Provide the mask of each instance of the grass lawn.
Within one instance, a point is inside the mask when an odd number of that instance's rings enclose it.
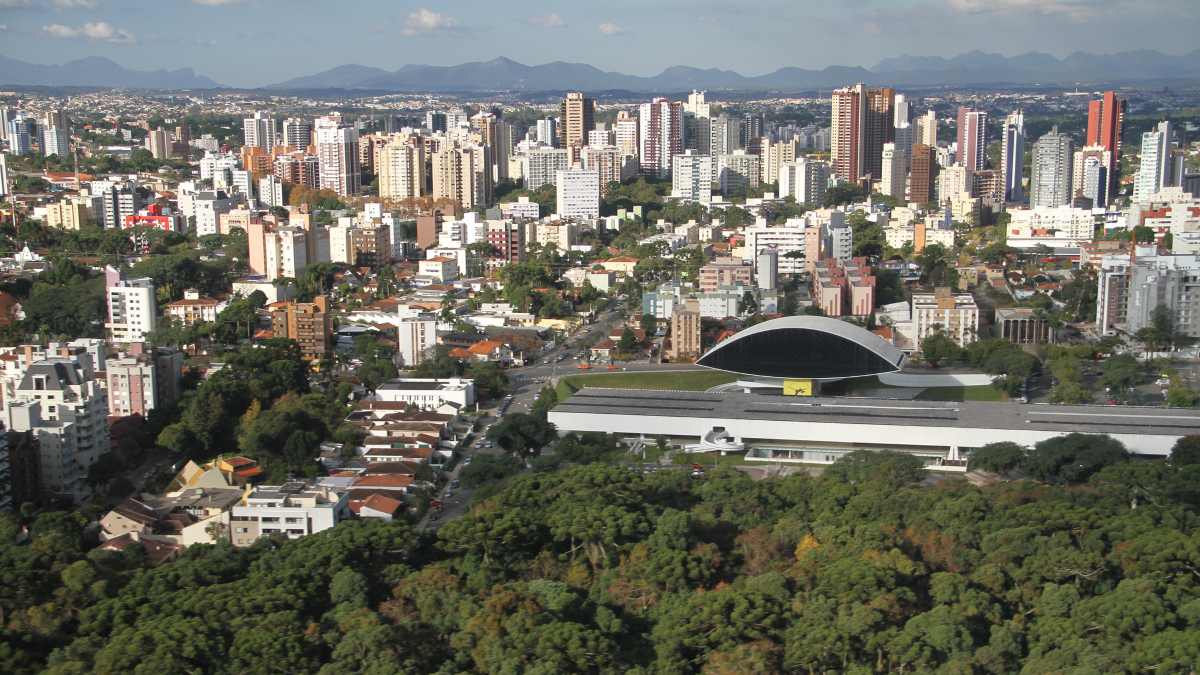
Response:
[[[704,391],[715,386],[735,381],[738,377],[732,374],[706,370],[700,371],[687,371],[627,372],[571,375],[560,379],[556,391],[560,401],[564,400],[576,391],[585,387],[617,389],[639,389],[693,391]]]
[[[950,402],[971,401],[990,402],[1007,401],[1008,397],[1004,392],[990,385],[982,385],[984,386],[927,388],[917,396],[917,400],[930,401],[945,401]]]

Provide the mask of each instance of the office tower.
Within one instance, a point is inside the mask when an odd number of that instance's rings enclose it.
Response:
[[[761,175],[760,158],[743,150],[737,150],[731,153],[721,155],[717,158],[718,172],[718,181],[722,195],[726,196],[743,195],[747,194],[750,189],[758,187]]]
[[[511,127],[496,114],[489,112],[479,112],[471,118],[472,127],[479,137],[480,142],[489,149],[489,158],[492,164],[490,171],[493,181],[508,177],[508,165],[509,155],[512,147],[511,138]]]
[[[452,144],[447,144],[432,155],[431,165],[433,197],[437,199],[449,199],[460,205],[463,210],[472,210],[488,206],[492,199],[493,187],[489,147],[476,145],[460,146]]]
[[[0,140],[7,140],[9,134],[10,124],[14,116],[14,114],[12,110],[6,106],[0,106]]]
[[[32,154],[32,135],[34,126],[32,120],[24,117],[19,114],[11,120],[8,126],[8,130],[9,152],[17,156]]]
[[[638,136],[638,120],[626,111],[619,111],[614,126],[614,134],[616,145],[621,151],[623,155],[636,157],[639,151]]]
[[[863,161],[861,175],[873,181],[879,181],[882,170],[882,157],[883,143],[894,141],[894,109],[895,89],[886,88],[866,89],[866,113],[861,140]]]
[[[901,201],[905,199],[905,192],[907,175],[903,166],[904,154],[897,150],[897,143],[884,143],[882,154],[881,176],[879,186],[879,192]]]
[[[739,122],[739,141],[740,147],[745,149],[752,154],[759,154],[759,149],[760,139],[762,138],[765,127],[765,119],[763,113],[746,113]]]
[[[427,111],[425,118],[425,128],[433,133],[444,132],[448,131],[448,120],[445,112],[437,111]]]
[[[1024,202],[1023,176],[1024,154],[1024,140],[1023,111],[1018,110],[1009,114],[1004,121],[1002,129],[1001,170],[1005,202]]]
[[[9,189],[7,165],[6,157],[4,153],[0,153],[0,197],[7,197],[9,193]]]
[[[682,132],[682,103],[672,102],[665,98],[655,98],[652,102],[641,104],[638,121],[639,128],[640,168],[642,174],[659,178],[669,178],[673,156],[683,153]]]
[[[169,156],[170,146],[166,131],[160,128],[148,133],[145,143],[146,148],[155,159],[164,159]]]
[[[928,110],[926,114],[916,119],[915,123],[914,144],[922,144],[932,148],[936,148],[938,143],[938,120],[933,110]]]
[[[1107,173],[1107,166],[1098,155],[1090,155],[1083,159],[1081,168],[1073,169],[1076,175],[1082,174],[1078,178],[1079,188],[1076,194],[1091,200],[1093,208],[1104,208],[1107,204],[1107,190],[1108,186]]]
[[[909,202],[920,205],[934,201],[934,192],[938,171],[934,148],[921,142],[913,146],[909,191]]]
[[[720,115],[710,119],[710,130],[709,153],[715,157],[725,154],[729,154],[744,147],[741,140],[741,120],[725,115]]]
[[[1142,138],[1139,168],[1135,177],[1133,200],[1136,204],[1145,201],[1165,187],[1176,185],[1174,173],[1173,152],[1176,146],[1174,131],[1169,121],[1163,121],[1156,126],[1155,130],[1143,133]]]
[[[539,143],[553,147],[558,144],[558,126],[554,117],[536,120],[535,135],[535,140]]]
[[[573,168],[558,171],[556,177],[557,215],[561,218],[586,219],[599,218],[600,190],[599,172],[591,169]]]
[[[466,111],[461,108],[455,108],[445,112],[446,126],[445,131],[450,132],[460,128],[469,127],[469,119]]]
[[[564,147],[578,147],[586,144],[588,132],[594,128],[594,101],[580,92],[568,92],[560,105],[560,114],[561,124],[558,130],[559,146]]]
[[[712,170],[712,157],[693,150],[686,150],[683,154],[675,155],[673,159],[672,174],[672,197],[687,201],[692,201],[704,204],[711,204]]]
[[[262,148],[268,151],[275,147],[277,139],[275,120],[271,114],[259,111],[255,113],[253,117],[243,119],[245,146]]]
[[[425,182],[425,146],[423,137],[413,134],[392,134],[380,150],[378,171],[379,185],[379,196],[383,199],[394,199],[398,200],[423,197]]]
[[[830,165],[822,161],[806,158],[798,158],[794,161],[781,164],[779,176],[780,198],[792,197],[797,204],[821,205],[823,203],[831,172]]]
[[[1106,181],[1108,177],[1107,169],[1111,164],[1109,151],[1100,145],[1084,146],[1073,153],[1072,174],[1072,197],[1086,196],[1092,199],[1094,206],[1102,207],[1107,205],[1108,185],[1104,186],[1103,190],[1097,191],[1094,184],[1087,185],[1089,166],[1094,173],[1097,166],[1101,167]],[[1096,197],[1102,195],[1106,199],[1102,202],[1097,202]]]
[[[711,105],[706,100],[706,91],[693,90],[689,95],[687,100],[683,105],[683,109],[685,113],[689,113],[698,117],[702,117],[706,118],[711,116]]]
[[[756,255],[755,276],[756,285],[760,290],[773,291],[777,289],[777,282],[779,266],[779,254],[777,248],[765,248]]]
[[[1109,183],[1108,194],[1114,194],[1119,187],[1119,159],[1122,146],[1123,124],[1127,101],[1116,96],[1114,91],[1106,91],[1101,99],[1089,101],[1086,146],[1100,145],[1110,152],[1110,162],[1107,168]]]
[[[143,342],[147,334],[154,331],[156,327],[156,313],[155,288],[152,280],[148,278],[126,279],[122,273],[109,265],[105,272],[108,319],[106,327],[110,341],[123,343]]]
[[[987,113],[967,107],[959,107],[957,119],[957,163],[973,172],[983,170],[986,165],[986,154],[987,142],[986,131]]]
[[[360,179],[357,130],[343,124],[339,114],[317,118],[315,126],[315,136],[319,166],[319,184],[321,188],[335,191],[340,196],[350,196],[358,193],[360,188]]]
[[[894,99],[894,115],[893,113],[894,126],[898,128],[903,125],[911,126],[913,121],[912,108],[911,104],[907,101],[907,97],[903,94],[895,94]]]
[[[712,137],[712,119],[707,115],[701,116],[687,110],[687,104],[683,113],[684,127],[684,150],[695,150],[701,154],[710,154]],[[703,104],[704,109],[708,108],[707,104]]]
[[[1073,157],[1072,142],[1068,135],[1060,133],[1055,125],[1052,130],[1034,143],[1031,183],[1030,188],[1030,204],[1031,208],[1064,206],[1071,204],[1072,168]]]
[[[295,150],[304,150],[312,144],[313,136],[313,125],[309,120],[293,117],[285,119],[283,126],[284,143],[288,146]]]
[[[56,155],[63,159],[67,158],[70,154],[70,133],[68,128],[55,126],[47,126],[43,128],[42,145],[42,152],[44,156]]]

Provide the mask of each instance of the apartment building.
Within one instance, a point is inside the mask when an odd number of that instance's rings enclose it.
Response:
[[[111,341],[120,343],[143,342],[147,334],[155,330],[157,326],[157,311],[154,285],[150,278],[126,279],[121,271],[110,266],[106,268],[106,294],[108,310],[108,320],[105,326]]]
[[[317,296],[312,302],[280,301],[268,306],[272,324],[272,330],[275,337],[289,338],[297,342],[305,359],[319,360],[329,352],[331,329],[331,323],[328,311],[328,299],[324,296]]]
[[[279,486],[259,486],[246,495],[242,503],[233,507],[230,512],[231,544],[240,547],[249,546],[263,536],[281,535],[295,539],[329,529],[350,516],[347,500],[348,491],[336,491],[330,488],[300,481],[290,481]]]

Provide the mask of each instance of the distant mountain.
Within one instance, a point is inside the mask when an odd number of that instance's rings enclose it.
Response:
[[[952,58],[904,55],[882,60],[872,68],[832,66],[817,70],[788,66],[763,75],[747,76],[728,70],[673,66],[650,78],[606,71],[587,65],[562,61],[530,66],[503,57],[451,66],[406,65],[394,71],[358,66],[344,66],[314,75],[292,79],[264,88],[279,90],[314,88],[402,91],[486,91],[623,90],[637,92],[677,92],[695,88],[718,90],[801,90],[826,89],[860,81],[870,84],[888,83],[898,86],[920,86],[990,84],[1048,84],[1101,83],[1140,80],[1200,80],[1200,50],[1181,56],[1167,55],[1150,49],[1103,55],[1075,53],[1061,59],[1045,53],[1032,52],[1010,57],[975,50]]]
[[[196,89],[219,88],[220,84],[209,78],[199,75],[192,68],[147,71],[128,69],[107,58],[89,57],[58,65],[42,65],[0,56],[0,85],[78,86],[89,87],[110,87],[156,89]]]

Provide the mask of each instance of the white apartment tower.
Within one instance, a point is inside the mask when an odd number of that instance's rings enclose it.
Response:
[[[672,171],[672,197],[686,201],[692,201],[704,204],[711,204],[712,184],[712,157],[693,150],[687,150],[682,154],[674,156]]]
[[[562,218],[583,219],[594,219],[599,217],[600,191],[599,171],[592,169],[574,168],[557,172],[556,183],[557,215]]]
[[[126,279],[120,271],[108,265],[105,275],[108,312],[108,320],[106,327],[111,342],[125,343],[144,342],[146,334],[156,330],[156,311],[155,288],[150,278]]]
[[[824,200],[830,176],[830,167],[828,163],[807,158],[799,158],[795,161],[781,164],[779,176],[780,197],[784,198],[791,197],[799,204],[820,205]]]
[[[1145,202],[1153,195],[1161,191],[1165,187],[1177,184],[1173,177],[1172,151],[1175,146],[1174,132],[1169,121],[1163,121],[1158,124],[1155,130],[1143,133],[1139,167],[1135,177],[1133,199],[1135,203]]]
[[[1072,142],[1068,135],[1060,133],[1056,127],[1034,143],[1031,183],[1030,188],[1030,208],[1063,206],[1071,204],[1072,168],[1073,161]]]
[[[335,114],[316,119],[315,132],[319,163],[319,184],[321,188],[335,191],[339,196],[350,196],[359,193],[361,178],[359,168],[358,133],[353,127],[343,125],[340,116]]]
[[[1024,152],[1024,137],[1023,111],[1017,110],[1007,115],[1002,128],[1001,169],[1003,182],[1004,198],[1006,202],[1024,202],[1023,178]]]
[[[271,113],[255,112],[254,116],[243,120],[245,146],[262,148],[269,151],[277,145],[277,136],[275,120]]]

